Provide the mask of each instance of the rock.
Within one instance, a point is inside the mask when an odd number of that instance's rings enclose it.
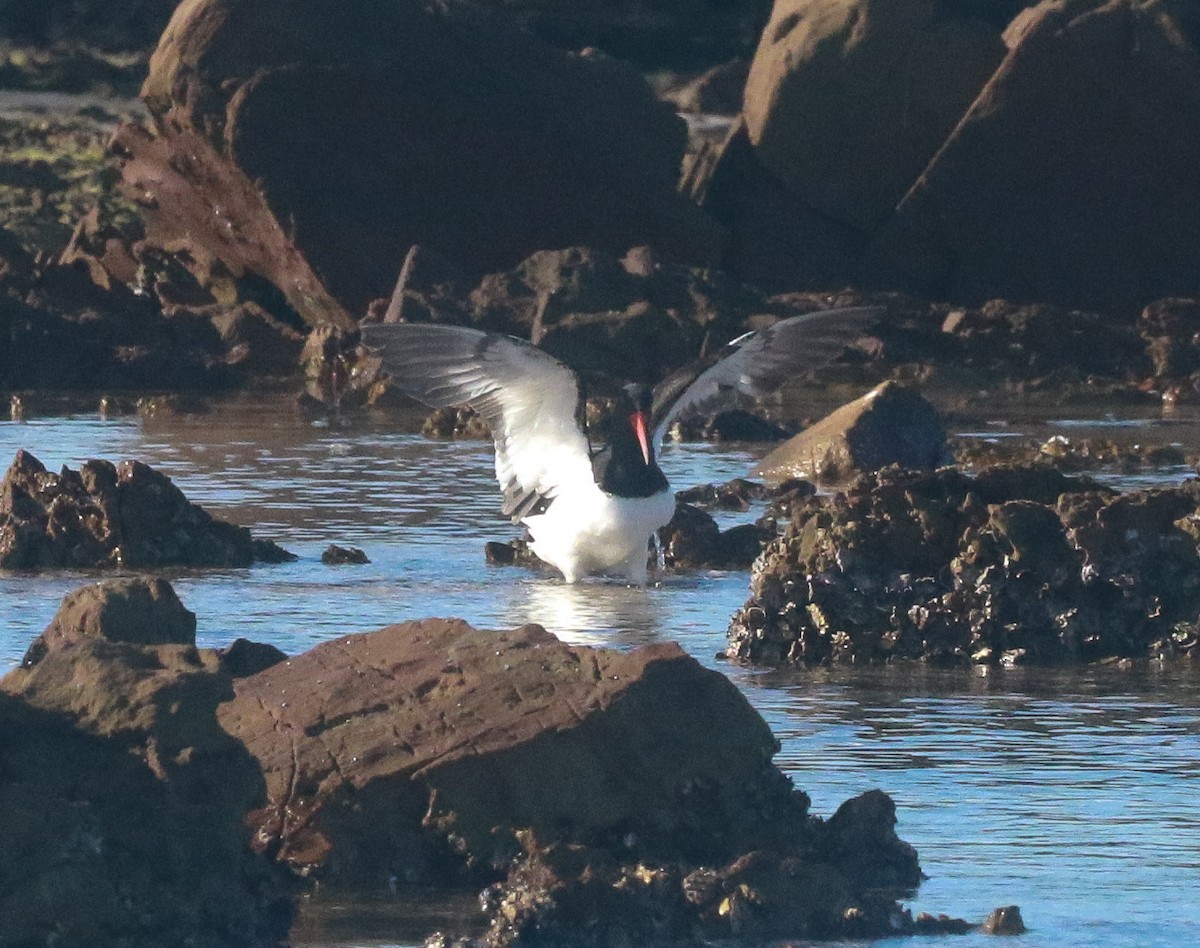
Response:
[[[479,414],[469,407],[450,407],[436,409],[427,416],[422,424],[421,432],[423,436],[433,439],[465,438],[490,440],[491,434],[486,423]]]
[[[527,539],[515,539],[507,542],[492,541],[485,544],[485,554],[487,565],[496,566],[518,566],[535,569],[545,570],[548,566],[530,551]]]
[[[104,50],[126,52],[147,50],[153,46],[175,7],[177,0],[138,0],[116,7],[100,0],[17,0],[0,7],[0,31],[15,41],[43,47],[61,43],[90,45]]]
[[[858,472],[873,471],[892,463],[912,468],[932,468],[941,463],[946,452],[945,433],[936,411],[918,392],[889,381],[838,410],[775,449],[756,465],[752,473],[775,485],[794,478],[813,479],[826,482],[844,481]]]
[[[271,375],[294,375],[299,371],[300,359],[305,343],[305,336],[299,331],[274,317],[262,307],[252,302],[246,302],[227,307],[219,307],[210,319],[227,351],[226,362],[256,376]]]
[[[727,655],[764,664],[892,661],[906,658],[941,664],[1020,662],[1058,664],[1193,652],[1197,643],[1191,628],[1200,616],[1199,532],[1193,522],[1200,499],[1200,482],[1117,495],[1086,478],[1071,478],[1043,465],[989,467],[973,478],[947,468],[930,474],[889,469],[859,479],[833,499],[815,496],[791,505],[791,523],[754,564],[750,598],[731,620]]]
[[[277,945],[288,935],[293,899],[277,866],[252,852],[242,817],[262,796],[261,776],[251,756],[217,726],[215,708],[232,695],[231,680],[214,653],[187,645],[141,645],[89,637],[49,652],[31,669],[16,669],[0,680],[0,742],[4,780],[0,782],[0,831],[6,854],[0,865],[0,900],[6,944],[193,945],[217,948]]]
[[[424,620],[333,641],[234,685],[237,696],[219,708],[221,725],[258,759],[267,787],[267,805],[249,815],[257,846],[300,874],[317,874],[327,883],[380,888],[396,880],[428,886],[466,880],[493,884],[481,899],[493,922],[483,944],[525,945],[536,930],[539,945],[579,944],[579,932],[628,935],[632,943],[663,943],[652,935],[729,937],[757,932],[774,937],[882,933],[907,919],[891,899],[920,882],[916,852],[894,837],[892,803],[880,793],[868,794],[824,823],[809,816],[807,799],[769,762],[776,745],[765,725],[730,681],[703,668],[671,643],[626,652],[565,646],[537,625],[500,633],[482,632],[453,620]]]
[[[286,660],[288,655],[272,645],[254,642],[243,638],[238,638],[226,648],[216,650],[221,669],[233,678],[248,677]]]
[[[762,163],[751,141],[744,118],[735,123],[722,143],[704,148],[686,164],[681,188],[728,231],[728,237],[721,263],[727,271],[738,278],[772,290],[837,290],[852,282],[870,237],[849,225],[822,214],[800,196],[793,193]]]
[[[183,605],[168,582],[159,578],[131,577],[108,580],[82,587],[67,595],[49,625],[31,645],[22,662],[22,667],[31,668],[49,652],[90,639],[146,645],[173,644],[195,646],[196,616]]]
[[[785,440],[791,435],[790,431],[758,415],[743,409],[734,409],[707,416],[696,415],[672,424],[670,434],[674,441],[691,441],[700,440],[718,443],[738,442],[742,443],[769,442]]]
[[[724,115],[736,115],[741,111],[744,90],[749,72],[749,62],[744,59],[735,59],[712,67],[669,94],[669,99],[681,112]]]
[[[755,524],[745,524],[721,531],[711,516],[697,507],[681,502],[670,522],[658,531],[666,567],[677,570],[703,568],[720,569],[746,569],[757,558],[763,546],[774,537],[774,530]]]
[[[465,324],[470,321],[470,310],[465,304],[467,293],[467,278],[463,271],[450,261],[428,248],[414,244],[406,256],[390,300],[381,321],[387,323],[403,321]]]
[[[690,659],[675,645],[655,645],[627,653],[564,646],[538,626],[498,634],[476,631],[459,621],[425,620],[335,640],[236,684],[237,697],[220,708],[222,726],[259,760],[267,787],[267,804],[251,816],[259,846],[299,872],[319,869],[324,879],[384,885],[389,874],[408,881],[443,881],[464,871],[492,873],[520,850],[513,830],[526,828],[542,843],[632,837],[635,854],[673,853],[715,859],[740,847],[761,818],[746,802],[758,794],[758,807],[791,807],[791,790],[769,763],[775,742],[764,724],[729,682]]]
[[[893,803],[877,790],[847,802],[827,823],[809,814],[809,802],[770,761],[779,745],[734,684],[667,643],[626,652],[566,646],[537,625],[500,633],[477,631],[460,621],[431,619],[331,641],[288,661],[270,647],[240,641],[221,653],[184,644],[141,645],[91,635],[48,651],[37,664],[0,679],[0,824],[7,846],[0,887],[7,936],[39,945],[52,935],[66,942],[266,946],[285,938],[297,887],[285,884],[284,870],[365,892],[418,884],[423,896],[463,884],[492,884],[482,901],[493,922],[486,944],[577,944],[580,930],[627,936],[640,945],[665,932],[679,939],[868,937],[918,929],[894,899],[921,881],[916,851],[895,837]]]
[[[868,234],[887,218],[962,116],[1004,57],[1005,48],[998,29],[959,10],[960,5],[924,0],[777,0],[751,66],[745,93],[744,119],[755,156],[789,193],[820,214]]]
[[[469,296],[470,321],[476,327],[527,338],[579,370],[623,379],[638,378],[656,381],[671,370],[745,332],[747,316],[765,312],[786,313],[783,307],[771,307],[762,292],[712,271],[670,263],[647,247],[634,248],[625,258],[588,246],[535,253],[509,271],[485,275]]]
[[[1139,319],[1139,331],[1146,343],[1155,378],[1162,380],[1186,377],[1200,370],[1200,299],[1186,299],[1174,298],[1154,301],[1144,309]]]
[[[331,543],[322,554],[321,561],[327,565],[344,565],[348,564],[357,565],[367,564],[371,561],[362,550],[356,547],[343,547]]]
[[[874,239],[861,273],[869,284],[909,290],[927,297],[975,302],[997,297],[1111,311],[1132,310],[1162,296],[1195,294],[1195,273],[1189,263],[1200,247],[1200,65],[1200,57],[1183,39],[1164,5],[1118,0],[1049,0],[1016,21],[1007,33],[1012,47],[995,74]]]
[[[571,50],[594,46],[610,55],[638,65],[641,69],[693,69],[751,52],[770,11],[770,0],[738,0],[716,5],[697,0],[623,0],[602,4],[567,2],[549,4],[536,0],[465,0],[470,5],[494,9],[547,42]]]
[[[156,49],[142,94],[154,118],[154,137],[127,127],[118,136],[128,187],[155,203],[148,213],[147,239],[162,246],[185,235],[236,273],[251,272],[271,281],[306,322],[350,328],[350,316],[390,292],[407,249],[417,243],[479,273],[511,267],[536,250],[584,243],[619,253],[647,242],[683,260],[707,264],[719,256],[720,232],[675,190],[687,130],[633,69],[596,53],[566,54],[489,18],[454,9],[437,14],[414,2],[363,0],[343,5],[275,0],[244,9],[232,0],[188,0],[180,6]],[[480,171],[505,167],[501,177]]]
[[[280,562],[295,558],[272,542],[254,539],[248,529],[215,519],[198,506],[191,504],[169,478],[152,468],[132,460],[115,465],[103,460],[88,461],[77,471],[65,468],[58,474],[49,473],[33,455],[19,450],[0,487],[0,568],[30,570],[54,568],[111,567],[141,568],[170,565],[207,566],[247,566],[254,562]]]
[[[723,485],[705,484],[676,492],[676,499],[681,503],[704,508],[714,508],[723,510],[746,511],[752,501],[762,500],[768,496],[769,491],[763,484],[740,478],[735,479]]]
[[[985,934],[1001,935],[1019,935],[1025,933],[1026,929],[1018,906],[1013,905],[994,909],[980,928]]]
[[[1090,312],[1065,311],[1058,307],[1041,304],[1020,305],[1000,300],[992,300],[977,308],[961,310],[943,325],[943,332],[961,341],[963,347],[957,357],[972,372],[986,371],[1034,385],[1046,384],[1055,389],[1061,388],[1063,378],[1098,376],[1145,375],[1147,364],[1140,340],[1127,318],[1117,319]]]

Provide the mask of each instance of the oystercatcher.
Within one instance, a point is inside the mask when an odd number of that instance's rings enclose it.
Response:
[[[531,551],[560,571],[568,584],[595,573],[621,576],[640,586],[648,580],[647,555],[650,539],[675,513],[675,497],[655,458],[666,429],[678,418],[709,409],[735,395],[765,395],[794,374],[823,366],[842,352],[881,311],[873,307],[805,313],[740,337],[715,354],[676,371],[653,390],[634,383],[623,388],[602,432],[587,427],[580,379],[566,365],[528,342],[510,336],[454,326],[400,323],[362,326],[363,343],[378,351],[383,367],[402,391],[431,407],[472,406],[487,422],[494,438],[496,475],[503,492],[503,512],[529,529]]]

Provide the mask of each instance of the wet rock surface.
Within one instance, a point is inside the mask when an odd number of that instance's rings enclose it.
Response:
[[[330,544],[322,554],[321,559],[327,565],[360,565],[369,563],[370,559],[362,549],[355,547]]]
[[[711,516],[700,508],[687,503],[679,503],[671,521],[658,531],[665,567],[676,570],[685,570],[701,568],[738,570],[749,568],[760,553],[764,545],[775,536],[775,526],[758,523],[742,524],[722,531]]]
[[[948,469],[923,474],[891,468],[858,479],[834,498],[815,497],[791,505],[791,524],[754,565],[750,600],[734,615],[729,630],[729,657],[764,664],[823,664],[917,659],[940,664],[1063,663],[1195,653],[1200,605],[1197,535],[1198,481],[1119,495],[1089,479],[1068,477],[1047,466],[988,467],[973,477]]]
[[[205,566],[248,566],[255,562],[279,562],[295,558],[271,541],[253,539],[248,529],[215,519],[188,500],[167,476],[136,460],[113,464],[99,459],[86,462],[77,471],[65,468],[57,474],[49,471],[29,452],[19,451],[0,485],[0,568],[27,570],[92,567]]]

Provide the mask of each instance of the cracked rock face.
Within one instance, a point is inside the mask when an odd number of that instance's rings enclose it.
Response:
[[[654,645],[629,653],[568,647],[538,625],[501,633],[477,631],[461,621],[429,619],[336,640],[238,683],[236,698],[221,707],[220,723],[261,762],[269,802],[251,815],[258,846],[302,874],[319,869],[324,879],[378,884],[389,878],[427,882],[459,877],[487,878],[520,850],[515,829],[532,830],[540,839],[605,840],[638,852],[727,857],[741,844],[761,808],[791,809],[791,785],[770,763],[776,745],[767,727],[727,678],[704,669],[673,644]]]

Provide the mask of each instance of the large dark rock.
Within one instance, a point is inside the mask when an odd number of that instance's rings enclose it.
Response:
[[[178,0],[131,0],[125,3],[113,4],[103,0],[6,0],[0,7],[0,32],[17,43],[41,46],[84,43],[113,51],[145,51],[151,48],[166,25]]]
[[[619,253],[646,243],[687,260],[709,263],[719,254],[719,231],[675,189],[687,129],[632,69],[600,55],[563,53],[501,23],[458,10],[436,13],[417,0],[361,0],[333,5],[313,0],[184,0],[161,39],[142,93],[157,127],[154,137],[128,127],[118,138],[130,189],[150,201],[148,237],[164,247],[183,237],[222,260],[235,273],[250,271],[270,280],[308,322],[346,325],[373,299],[387,295],[410,245],[424,245],[479,273],[511,266],[535,250],[585,243]]]
[[[1114,310],[1136,308],[1160,296],[1196,294],[1194,259],[1200,252],[1200,58],[1184,39],[1162,3],[1125,0],[1050,0],[1017,19],[1007,35],[1011,46],[1006,59],[878,235],[865,261],[864,276],[872,283],[971,303],[994,297]]]
[[[997,466],[972,477],[947,469],[928,474],[889,469],[859,479],[835,498],[814,497],[792,504],[790,526],[755,562],[750,600],[731,619],[729,655],[763,664],[861,662],[907,658],[942,663],[1069,663],[1196,652],[1200,622],[1200,553],[1195,522],[1200,504],[1200,482],[1118,495],[1085,478],[1070,478],[1050,468]]]
[[[870,237],[850,225],[824,216],[792,191],[762,163],[750,139],[744,119],[737,120],[721,144],[705,148],[687,165],[681,186],[729,232],[722,264],[731,274],[771,289],[837,289],[849,284]]]
[[[744,115],[748,137],[758,161],[793,195],[820,214],[869,234],[886,219],[983,87],[1006,53],[999,30],[955,4],[930,0],[777,0],[754,58],[745,90]]]
[[[720,4],[701,0],[613,0],[603,3],[588,3],[581,0],[452,0],[452,3],[495,10],[547,42],[571,51],[592,46],[644,68],[693,69],[751,53],[770,11],[770,0],[729,0]]]
[[[280,870],[252,851],[242,817],[262,800],[262,779],[254,759],[217,725],[216,706],[232,696],[231,678],[217,653],[184,645],[140,645],[91,636],[50,650],[33,668],[12,670],[0,683],[0,836],[4,841],[4,858],[0,862],[0,945],[192,945],[214,948],[274,947],[287,936],[293,900]]]
[[[60,474],[51,473],[31,454],[19,450],[0,487],[0,568],[33,570],[46,568],[181,566],[247,566],[256,561],[280,562],[294,557],[270,541],[252,539],[249,529],[216,519],[189,501],[167,476],[140,462],[129,460],[116,465],[102,460],[87,461],[76,471],[64,467]]]

